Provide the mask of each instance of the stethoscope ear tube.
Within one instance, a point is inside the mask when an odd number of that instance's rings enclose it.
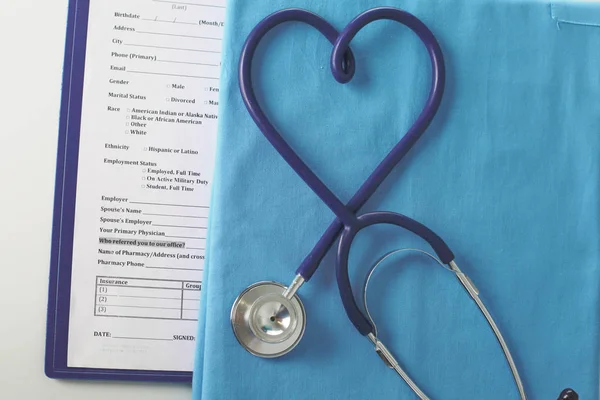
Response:
[[[387,260],[396,255],[403,253],[412,252],[424,255],[432,260],[443,268],[453,273],[452,269],[445,265],[436,257],[432,254],[423,250],[414,248],[402,248],[387,252],[374,263],[367,272],[365,280],[363,284],[362,293],[362,305],[365,311],[367,317],[373,327],[373,333],[377,338],[378,334],[376,324],[369,310],[367,297],[369,284],[377,269]]]
[[[379,339],[376,324],[369,310],[367,298],[368,286],[377,268],[383,264],[386,260],[395,255],[406,252],[416,252],[425,255],[437,263],[443,268],[452,271],[449,267],[445,266],[440,260],[433,255],[425,251],[418,249],[407,248],[405,249],[399,249],[388,252],[378,259],[368,271],[363,285],[362,294],[362,300],[366,315],[373,327],[373,332],[367,335],[370,341],[374,344],[376,352],[387,366],[395,370],[398,374],[421,400],[426,400],[430,399],[425,394],[403,369],[393,355]]]

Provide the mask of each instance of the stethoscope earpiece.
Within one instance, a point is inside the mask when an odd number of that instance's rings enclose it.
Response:
[[[564,390],[563,390],[557,400],[579,400],[579,396],[578,395],[573,389],[568,388]]]

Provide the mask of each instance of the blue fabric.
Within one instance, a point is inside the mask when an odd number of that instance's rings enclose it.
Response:
[[[356,332],[343,311],[335,281],[333,252],[327,256],[319,271],[299,292],[308,313],[306,334],[296,349],[284,358],[267,360],[252,356],[238,345],[228,319],[233,300],[247,286],[262,279],[290,283],[295,270],[334,217],[270,146],[248,115],[240,97],[237,78],[239,54],[248,32],[266,15],[281,8],[298,7],[316,12],[340,30],[361,11],[380,5],[400,6],[423,20],[437,36],[445,55],[448,78],[442,108],[423,138],[361,211],[381,210],[400,212],[427,225],[450,244],[462,269],[472,277],[510,345],[530,399],[555,399],[564,387],[574,387],[584,399],[599,399],[600,231],[600,27],[556,23],[550,3],[538,1],[406,0],[381,3],[368,0],[326,1],[308,0],[263,2],[228,0],[220,103],[220,130],[209,233],[209,242],[194,381],[194,400],[283,398],[302,399],[414,399],[409,387],[376,356],[370,343]],[[351,44],[357,60],[356,77],[347,85],[336,84],[328,67],[331,45],[311,27],[293,23],[278,28],[263,41],[254,63],[255,85],[265,108],[286,139],[343,201],[347,201],[420,112],[429,89],[430,66],[425,50],[414,34],[397,23],[380,21],[365,28]],[[422,389],[433,399],[517,399],[517,392],[499,346],[480,313],[451,273],[420,256],[408,255],[385,264],[374,279],[368,303],[383,340]],[[357,297],[366,271],[384,252],[401,247],[428,248],[424,243],[394,227],[374,227],[360,233],[352,248],[350,272]],[[578,7],[578,2],[563,2],[561,7]]]

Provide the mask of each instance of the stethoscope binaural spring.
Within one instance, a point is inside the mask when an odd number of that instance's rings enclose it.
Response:
[[[377,336],[376,328],[370,316],[363,313],[355,301],[348,274],[348,261],[351,245],[358,232],[367,227],[379,224],[394,225],[405,229],[424,239],[432,248],[437,257],[431,255],[437,262],[451,270],[485,317],[500,345],[511,371],[521,399],[526,400],[524,387],[509,349],[496,324],[480,298],[478,290],[466,274],[460,270],[450,249],[440,237],[424,225],[402,214],[384,211],[377,211],[358,215],[357,212],[374,193],[383,181],[414,145],[432,121],[440,105],[445,85],[445,67],[441,49],[432,32],[414,15],[395,8],[379,7],[364,12],[351,21],[340,33],[326,21],[317,15],[301,9],[287,9],[276,12],[263,19],[249,34],[241,53],[239,76],[241,94],[247,110],[265,137],[291,167],[337,217],[330,225],[312,250],[297,269],[295,278],[289,286],[269,281],[255,283],[243,291],[234,302],[230,316],[234,334],[241,345],[252,354],[266,358],[280,357],[290,351],[301,341],[306,325],[306,312],[297,292],[304,283],[310,280],[327,252],[339,237],[336,262],[336,276],[339,291],[346,314],[359,333],[370,340],[378,354],[387,366],[395,370],[421,399],[429,399],[401,367],[395,358]],[[355,63],[349,43],[363,27],[374,21],[383,19],[394,20],[410,28],[425,45],[431,61],[431,88],[424,108],[413,125],[375,169],[347,204],[342,203],[289,146],[262,111],[253,89],[251,75],[253,57],[262,38],[277,25],[290,21],[303,22],[315,28],[332,43],[331,68],[334,78],[341,83],[348,83],[354,75]],[[558,400],[574,400],[578,394],[567,388]]]

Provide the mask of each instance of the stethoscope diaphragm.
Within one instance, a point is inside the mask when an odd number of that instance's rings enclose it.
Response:
[[[289,300],[284,294],[286,287],[278,283],[270,281],[256,283],[250,286],[237,297],[233,304],[230,317],[233,330],[237,340],[247,351],[256,356],[266,358],[272,358],[279,357],[291,351],[300,341],[305,331],[306,319],[305,308],[296,293]]]

